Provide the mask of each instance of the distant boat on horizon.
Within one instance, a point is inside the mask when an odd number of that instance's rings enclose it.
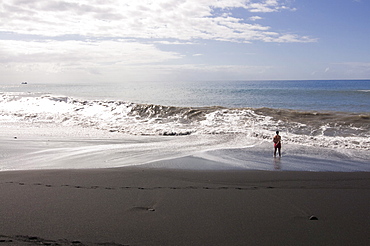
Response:
[[[22,84],[28,84],[28,82],[26,81],[22,82],[20,83]]]

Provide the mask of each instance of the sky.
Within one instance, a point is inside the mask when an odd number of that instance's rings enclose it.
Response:
[[[328,79],[370,79],[370,0],[134,0],[0,0],[0,83],[19,83],[23,81],[42,83],[76,83],[142,81],[201,81],[224,80],[305,80]]]

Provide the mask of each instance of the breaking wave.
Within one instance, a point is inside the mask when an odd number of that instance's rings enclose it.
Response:
[[[236,108],[214,107],[176,107],[109,100],[81,100],[69,97],[49,95],[42,95],[27,93],[1,93],[0,98],[0,121],[23,122],[43,124],[54,123],[66,126],[77,126],[134,135],[163,135],[174,136],[196,134],[243,134],[253,138],[270,140],[272,134],[275,130],[279,130],[283,133],[285,143],[295,143],[312,146],[335,147],[354,149],[370,149],[370,113],[358,114],[334,112],[319,112],[264,108]]]

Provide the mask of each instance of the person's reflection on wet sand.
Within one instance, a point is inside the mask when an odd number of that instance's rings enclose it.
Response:
[[[281,168],[281,158],[279,157],[275,158],[273,160],[273,165],[275,170],[280,170]]]

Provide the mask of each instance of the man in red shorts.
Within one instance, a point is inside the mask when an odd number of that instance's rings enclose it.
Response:
[[[276,131],[276,134],[273,139],[274,145],[274,157],[276,157],[276,153],[278,150],[279,156],[280,158],[281,156],[281,136],[279,135],[279,131]]]

